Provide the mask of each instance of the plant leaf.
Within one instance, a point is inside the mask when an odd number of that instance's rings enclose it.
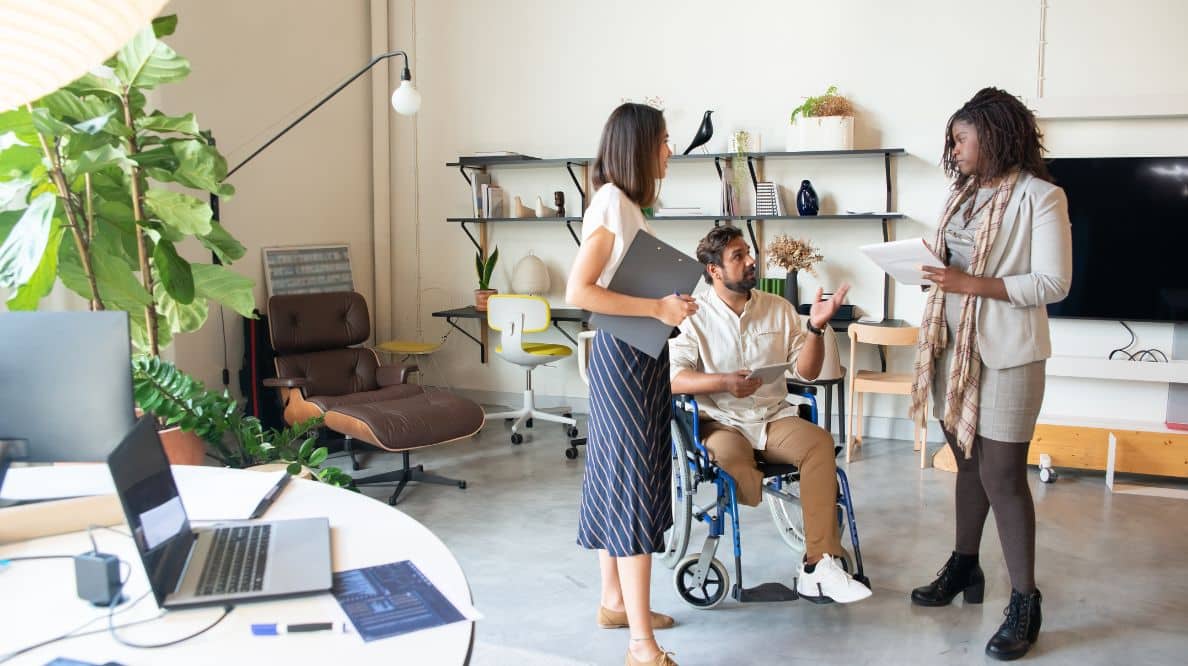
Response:
[[[0,213],[25,210],[28,206],[28,198],[33,186],[33,181],[27,177],[13,180],[0,182]],[[0,235],[1,240],[5,235]]]
[[[99,148],[82,153],[77,160],[66,165],[67,175],[72,178],[89,173],[94,173],[116,165],[123,170],[131,167],[132,163],[122,148],[106,145]]]
[[[196,137],[200,137],[200,129],[193,113],[189,113],[182,116],[175,117],[167,116],[158,111],[154,111],[151,115],[139,118],[135,121],[135,125],[138,130],[150,130],[158,132],[171,132],[180,133]]]
[[[47,108],[34,108],[32,114],[32,119],[33,125],[37,132],[48,137],[57,137],[68,136],[77,132],[72,126],[54,117]]]
[[[286,470],[289,475],[294,476],[299,475],[302,471],[302,465],[298,462],[292,462],[287,466]]]
[[[114,77],[114,73],[110,76],[101,76],[92,71],[78,79],[68,87],[77,94],[102,94],[118,98],[122,93],[119,83]],[[108,72],[107,68],[103,68]]]
[[[57,279],[57,261],[59,245],[65,231],[56,218],[51,221],[51,228],[48,242],[39,265],[30,278],[11,295],[7,302],[8,309],[13,311],[28,310],[36,310],[40,301],[50,293]]]
[[[220,223],[212,220],[210,233],[198,238],[205,247],[215,253],[224,264],[229,264],[242,258],[246,252],[245,247],[228,232]]]
[[[154,35],[158,38],[160,38],[172,35],[176,29],[178,19],[176,13],[171,15],[161,16],[153,19],[152,24]]]
[[[161,84],[186,78],[190,71],[190,65],[187,60],[179,56],[168,46],[156,38],[152,27],[147,27],[138,33],[116,53],[115,76],[128,88],[138,88],[151,89]]]
[[[328,451],[327,447],[319,447],[312,452],[309,457],[308,464],[309,467],[314,468],[318,467],[325,462],[328,456]]]
[[[246,318],[255,318],[253,311],[255,307],[254,285],[253,281],[234,272],[224,266],[205,264],[192,264],[192,269],[195,283],[196,295],[216,301],[232,309]]]
[[[227,172],[227,165],[225,159],[215,148],[195,139],[171,141],[168,146],[176,159],[177,166],[169,175],[168,180],[223,196],[229,196],[234,193],[234,188],[222,182]]]
[[[190,235],[203,236],[212,232],[211,225],[212,212],[209,205],[193,196],[168,190],[152,188],[145,193],[145,203],[149,210],[163,222],[177,231]]]
[[[35,197],[0,246],[0,287],[19,287],[29,281],[40,265],[49,242],[53,215],[57,201],[53,194],[45,193]]]
[[[195,293],[194,281],[190,263],[181,257],[177,252],[173,243],[162,238],[155,245],[152,256],[153,264],[157,271],[157,275],[166,292],[177,302],[184,305],[190,304],[194,301]]]

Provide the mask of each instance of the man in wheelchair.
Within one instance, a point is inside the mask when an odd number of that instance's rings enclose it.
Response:
[[[799,418],[795,406],[786,401],[787,390],[783,372],[772,382],[748,377],[754,369],[791,362],[798,377],[811,381],[819,374],[824,356],[822,331],[844,300],[849,286],[841,286],[830,300],[814,299],[806,332],[794,307],[786,299],[753,289],[757,283],[756,263],[739,228],[718,226],[698,243],[697,258],[705,265],[707,281],[713,288],[697,296],[700,309],[680,325],[680,334],[670,341],[671,387],[673,394],[696,394],[703,417],[710,418],[699,426],[703,441],[715,463],[735,480],[738,502],[755,507],[762,498],[763,476],[757,466],[757,457],[769,463],[794,464],[800,468],[800,488],[806,546],[797,581],[797,594],[812,601],[850,603],[869,597],[872,591],[846,573],[838,559],[844,554],[836,515],[837,489],[834,438],[819,426]]]

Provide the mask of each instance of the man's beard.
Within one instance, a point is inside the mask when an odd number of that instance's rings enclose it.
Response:
[[[727,289],[740,294],[749,294],[751,290],[755,288],[757,284],[757,273],[756,269],[750,269],[744,273],[744,277],[740,280],[736,282],[723,281],[723,284]]]

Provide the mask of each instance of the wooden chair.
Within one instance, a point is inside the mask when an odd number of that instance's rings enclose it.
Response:
[[[862,446],[863,393],[872,393],[910,396],[913,379],[912,373],[897,373],[857,370],[856,361],[857,345],[861,343],[888,346],[913,346],[917,345],[918,327],[896,327],[854,323],[847,328],[850,341],[849,385],[850,419],[850,435],[846,445],[846,463],[850,462],[852,451],[855,445]],[[912,449],[920,451],[920,468],[926,467],[926,421],[922,418],[915,423]]]

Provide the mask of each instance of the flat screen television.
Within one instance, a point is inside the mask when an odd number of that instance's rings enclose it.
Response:
[[[1107,157],[1103,158],[1057,158],[1048,163],[1056,184],[1065,189],[1069,201],[1073,246],[1073,280],[1066,300],[1047,306],[1050,316],[1133,321],[1188,322],[1188,157]]]

